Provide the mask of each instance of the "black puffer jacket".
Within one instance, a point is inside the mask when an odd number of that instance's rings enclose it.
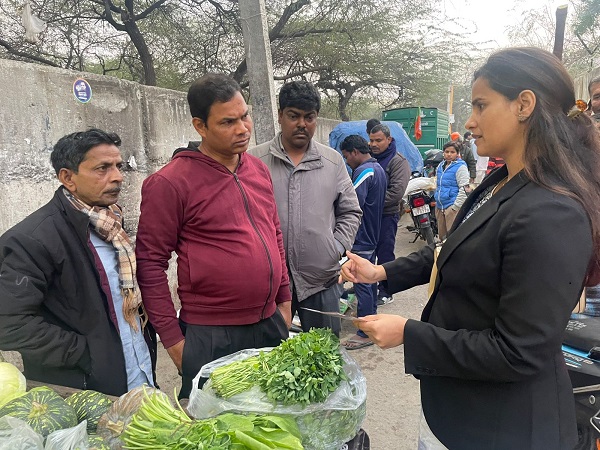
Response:
[[[112,305],[108,304],[109,298],[103,289],[94,253],[89,245],[88,217],[72,208],[62,193],[60,187],[50,202],[7,231],[0,239],[0,349],[18,351],[22,354],[26,378],[43,382],[83,389],[91,389],[117,396],[127,392],[127,380],[124,357],[117,328],[111,317]],[[154,371],[156,359],[155,332],[146,326],[145,336],[150,348]]]

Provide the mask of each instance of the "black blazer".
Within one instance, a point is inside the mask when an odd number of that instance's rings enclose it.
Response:
[[[480,192],[502,180],[508,174],[505,167],[489,176],[466,201],[457,217],[453,231],[443,246],[437,262],[438,276],[435,289],[423,312],[421,321],[408,320],[405,330],[405,371],[420,377],[422,406],[429,426],[440,441],[450,449],[571,449],[577,440],[572,389],[561,351],[562,336],[571,312],[582,291],[586,271],[592,252],[591,228],[586,212],[575,200],[556,194],[529,181],[522,172],[511,179],[503,188],[462,224],[463,219]],[[384,265],[391,293],[429,282],[433,258],[433,247],[425,247],[420,251]]]

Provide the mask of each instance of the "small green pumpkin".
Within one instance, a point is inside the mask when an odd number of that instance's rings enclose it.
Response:
[[[74,410],[77,415],[78,423],[86,419],[87,421],[87,429],[88,433],[95,433],[97,428],[98,422],[100,418],[110,407],[112,403],[110,399],[105,394],[91,390],[85,390],[74,393],[65,400]]]
[[[88,437],[88,442],[89,450],[110,450],[110,446],[108,444],[101,436],[94,434],[89,434]]]
[[[0,408],[0,417],[8,415],[23,420],[29,424],[34,431],[45,437],[52,432],[57,430],[74,427],[78,424],[76,414],[72,407],[61,397],[50,388],[44,386],[32,389],[23,395],[10,401]]]

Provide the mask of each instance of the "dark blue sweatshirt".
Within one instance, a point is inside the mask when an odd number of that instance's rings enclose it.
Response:
[[[354,170],[352,174],[352,180],[358,198],[359,204],[363,212],[362,220],[351,251],[366,251],[375,250],[379,239],[385,198],[387,187],[387,177],[384,170],[375,158],[370,158]]]

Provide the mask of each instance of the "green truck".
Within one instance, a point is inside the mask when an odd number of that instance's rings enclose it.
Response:
[[[426,150],[435,149],[442,149],[443,145],[449,141],[449,115],[446,111],[435,108],[427,108],[421,107],[421,123],[422,137],[417,141],[415,138],[415,123],[419,109],[418,107],[407,107],[382,111],[382,120],[387,121],[395,121],[401,124],[412,142],[415,144],[424,159]]]

